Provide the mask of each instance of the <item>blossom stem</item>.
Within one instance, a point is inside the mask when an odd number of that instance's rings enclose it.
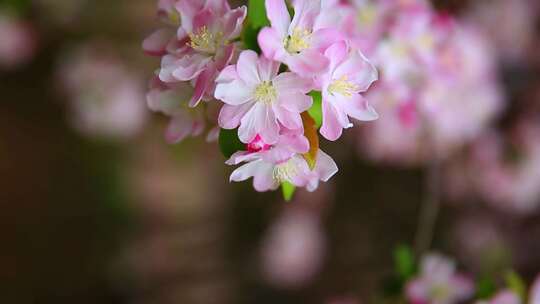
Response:
[[[427,167],[424,186],[425,192],[420,208],[419,220],[415,238],[415,250],[418,256],[423,255],[431,246],[433,239],[440,207],[440,164],[438,156],[436,152],[437,148],[436,147],[435,140],[432,139],[431,146],[433,148],[432,157]]]

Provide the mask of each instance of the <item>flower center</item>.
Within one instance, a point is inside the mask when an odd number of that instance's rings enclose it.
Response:
[[[363,27],[371,27],[375,22],[377,17],[377,13],[376,8],[372,5],[370,4],[365,7],[359,11],[358,18],[359,24]]]
[[[273,170],[273,179],[278,182],[281,183],[285,181],[292,181],[293,178],[297,175],[298,171],[296,167],[292,161],[290,160],[289,160],[285,162],[277,165],[276,165]]]
[[[296,54],[310,47],[309,40],[311,33],[310,31],[298,28],[295,28],[292,33],[292,34],[287,37],[284,42],[285,49],[291,54]]]
[[[333,80],[329,86],[328,87],[328,92],[333,95],[338,94],[340,94],[346,97],[350,97],[358,91],[358,87],[353,83],[349,81],[348,80],[346,75],[344,75],[338,79]]]
[[[249,143],[246,145],[248,153],[254,153],[262,151],[266,151],[270,149],[272,146],[265,143],[264,142],[258,133],[255,138]]]
[[[223,33],[221,32],[214,33],[210,32],[206,26],[203,26],[194,33],[189,34],[190,41],[189,46],[196,50],[203,52],[212,54],[216,53],[219,45],[222,41]]]
[[[264,81],[256,87],[254,95],[256,101],[261,102],[267,104],[271,104],[277,97],[277,93],[271,82],[267,81]]]
[[[429,292],[429,295],[432,300],[444,300],[448,299],[449,295],[450,295],[450,291],[448,287],[443,285],[436,285],[432,287]]]

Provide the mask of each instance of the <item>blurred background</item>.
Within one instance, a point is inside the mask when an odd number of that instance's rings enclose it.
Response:
[[[469,24],[488,46],[478,60],[492,59],[497,105],[481,126],[474,126],[473,134],[450,144],[435,145],[434,154],[409,147],[427,145],[417,136],[401,138],[404,133],[384,125],[384,106],[375,95],[373,105],[382,115],[381,124],[373,127],[382,139],[365,139],[370,127],[348,132],[340,143],[322,142],[324,149],[335,158],[341,172],[313,193],[298,190],[293,202],[284,202],[280,193],[256,193],[250,183],[227,183],[230,171],[216,143],[207,143],[204,138],[188,138],[180,144],[168,145],[162,136],[168,119],[146,108],[147,85],[160,60],[145,55],[140,47],[144,38],[160,25],[154,0],[1,0],[0,9],[0,165],[2,215],[0,235],[0,302],[16,304],[37,303],[283,303],[368,303],[379,297],[394,271],[393,252],[399,244],[414,247],[433,235],[432,249],[454,257],[462,268],[477,278],[514,269],[530,282],[540,271],[540,9],[536,0],[434,1],[435,8]],[[442,97],[456,100],[481,89],[473,84],[467,94]],[[461,120],[448,119],[449,126],[462,125]],[[458,43],[468,46],[474,43],[464,39]]]

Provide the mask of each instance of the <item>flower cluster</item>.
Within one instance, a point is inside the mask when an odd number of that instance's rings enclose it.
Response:
[[[357,47],[363,50],[379,69],[382,77],[375,87],[367,92],[366,96],[381,115],[381,120],[361,128],[360,148],[370,159],[403,164],[415,164],[437,156],[443,159],[480,134],[499,112],[502,106],[499,86],[494,76],[494,55],[489,45],[473,26],[456,19],[445,13],[435,11],[427,1],[416,0],[406,1],[380,1],[358,0],[347,4],[337,4],[347,8],[341,22],[342,32],[347,34]]]
[[[540,191],[540,126],[537,116],[531,116],[520,120],[505,133],[500,133],[494,130],[485,134],[471,145],[470,149],[463,157],[455,159],[448,164],[446,184],[450,195],[456,197],[477,197],[503,211],[523,214],[527,214],[534,211],[539,207]]]
[[[420,267],[420,274],[416,277],[409,281],[406,287],[406,298],[413,304],[425,304],[429,303],[438,304],[445,304],[458,303],[471,298],[474,292],[474,284],[472,280],[466,276],[456,272],[456,266],[453,260],[438,254],[430,254],[423,257]]]
[[[476,285],[472,275],[457,272],[456,264],[454,260],[448,257],[435,253],[429,253],[421,257],[418,273],[406,279],[404,283],[404,296],[408,303],[415,304],[451,304],[464,303],[487,304],[523,304],[528,303],[535,304],[540,303],[540,274],[531,285],[529,293],[523,279],[515,271],[506,271],[501,278],[507,284],[498,292],[495,282],[488,290],[477,281]]]
[[[30,61],[35,55],[38,46],[37,35],[32,25],[19,17],[14,16],[8,11],[4,11],[3,8],[0,12],[0,35],[2,38],[2,42],[0,45],[0,68],[8,70],[14,69]]]
[[[232,165],[242,165],[231,174],[230,181],[242,181],[252,177],[256,191],[276,190],[281,184],[291,184],[312,191],[318,187],[319,181],[326,181],[337,172],[337,166],[331,157],[320,150],[316,123],[310,109],[322,112],[320,134],[326,139],[336,141],[345,129],[352,127],[351,119],[370,122],[379,116],[362,95],[378,77],[377,71],[360,50],[355,42],[336,25],[337,12],[346,12],[338,1],[296,0],[291,2],[291,7],[283,0],[265,0],[264,7],[269,23],[263,28],[254,28],[258,31],[256,43],[262,54],[247,48],[242,32],[253,28],[246,20],[247,7],[231,8],[225,0],[160,0],[158,6],[160,15],[167,26],[155,32],[144,41],[143,48],[148,54],[161,57],[161,67],[152,81],[148,99],[149,108],[172,117],[166,133],[169,142],[178,142],[187,137],[201,134],[210,122],[210,139],[216,138],[219,130],[236,130],[238,139],[246,148],[233,154],[226,163]],[[220,107],[217,117],[205,114],[213,104]],[[321,97],[316,103],[313,96]],[[292,18],[289,9],[293,11]]]

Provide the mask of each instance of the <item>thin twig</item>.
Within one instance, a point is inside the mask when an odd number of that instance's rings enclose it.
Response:
[[[418,225],[415,238],[415,250],[418,256],[420,256],[430,249],[433,239],[435,231],[437,218],[439,213],[440,205],[440,160],[438,154],[437,140],[433,136],[431,132],[427,131],[426,137],[431,153],[428,154],[430,158],[425,177],[424,187],[425,191],[421,206]]]

